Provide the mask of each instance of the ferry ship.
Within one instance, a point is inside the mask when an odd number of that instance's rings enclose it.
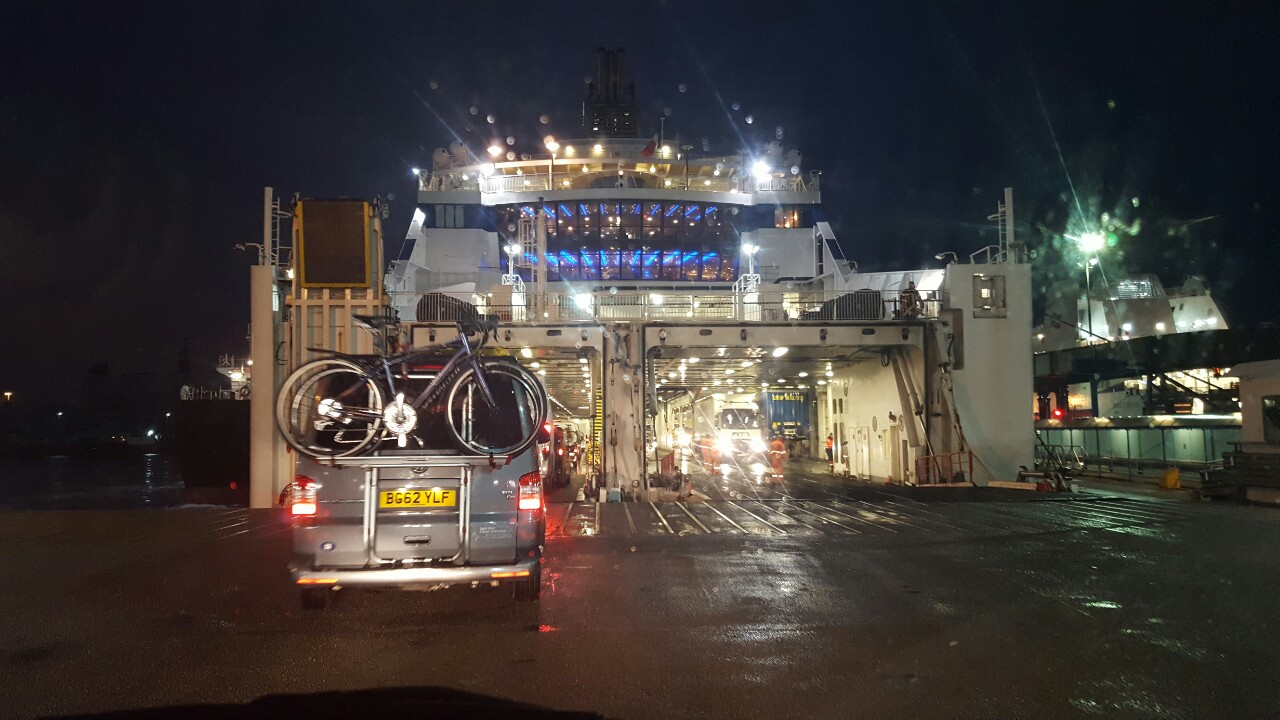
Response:
[[[293,208],[293,231],[283,243],[275,227],[282,210],[268,190],[261,263],[252,270],[255,364],[285,373],[318,347],[367,353],[370,341],[349,319],[352,312],[396,312],[405,340],[416,346],[449,338],[458,312],[471,308],[501,317],[498,345],[541,375],[551,396],[555,424],[580,441],[584,470],[597,480],[605,499],[643,498],[691,453],[694,431],[724,408],[756,408],[763,420],[771,391],[808,406],[808,416],[788,408],[789,439],[795,452],[821,460],[830,435],[833,472],[884,482],[985,484],[1013,480],[1032,459],[1030,271],[1014,235],[1010,190],[998,209],[999,243],[939,267],[863,273],[844,253],[821,209],[823,176],[800,153],[776,141],[716,153],[688,140],[688,133],[647,127],[624,71],[624,52],[600,49],[595,80],[586,87],[580,126],[530,138],[503,137],[434,151],[431,167],[418,170],[417,206],[400,252],[383,264],[381,214],[373,204],[351,204],[364,224],[344,248],[322,246],[325,201],[302,198]],[[272,433],[269,399],[253,394],[253,502],[266,504],[290,477],[289,459]]]

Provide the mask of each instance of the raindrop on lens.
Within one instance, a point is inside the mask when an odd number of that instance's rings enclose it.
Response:
[[[479,110],[478,106],[472,105],[469,109],[470,114],[472,115],[476,115],[478,114]]]
[[[687,89],[687,84],[683,83],[680,83],[678,87],[679,88],[679,92],[684,93],[686,93],[688,88]]]
[[[800,170],[799,166],[793,166],[789,169],[793,175],[797,175],[799,174]]]
[[[516,225],[514,224],[508,224],[507,228],[509,232],[515,232],[516,230]]]
[[[539,118],[539,122],[544,125],[549,123],[550,119],[548,115],[542,114]]]
[[[733,102],[731,106],[734,111],[737,111],[741,109],[741,106],[739,102]]]
[[[506,139],[506,143],[510,146],[514,145],[517,139],[513,136],[508,136]]]
[[[672,112],[671,108],[669,107],[664,107],[663,112],[664,116],[669,117],[671,116]]]
[[[753,116],[748,114],[745,118],[745,122],[748,124],[753,124],[754,120]]]
[[[437,82],[435,81],[429,81],[429,86],[431,90],[437,90],[439,86]]]
[[[784,131],[782,126],[778,126],[775,130],[775,136],[777,140],[782,140],[784,136]]]
[[[490,115],[487,115],[486,119],[489,124],[494,124],[496,121],[496,117],[492,114],[488,114]]]
[[[514,161],[516,157],[516,153],[510,151],[506,153],[506,159],[509,161]]]

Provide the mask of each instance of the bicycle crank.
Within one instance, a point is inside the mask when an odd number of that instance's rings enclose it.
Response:
[[[404,393],[398,393],[394,401],[387,404],[384,410],[383,421],[388,432],[397,436],[397,443],[400,448],[406,447],[408,434],[416,427],[418,415],[414,408],[404,402]]]

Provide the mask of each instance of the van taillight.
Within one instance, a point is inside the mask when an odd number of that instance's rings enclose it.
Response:
[[[539,510],[542,505],[542,485],[540,471],[532,471],[521,475],[519,482],[519,492],[518,509],[523,510]]]
[[[291,498],[291,514],[295,516],[314,516],[317,512],[317,489],[321,486],[315,480],[303,475],[297,475],[294,480]]]

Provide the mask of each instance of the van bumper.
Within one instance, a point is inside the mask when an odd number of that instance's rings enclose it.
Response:
[[[436,567],[364,568],[358,569],[314,569],[301,567],[295,564],[289,566],[290,576],[295,585],[302,587],[410,587],[415,586],[438,587],[460,584],[506,582],[528,579],[537,572],[539,558],[526,558],[512,564]]]

